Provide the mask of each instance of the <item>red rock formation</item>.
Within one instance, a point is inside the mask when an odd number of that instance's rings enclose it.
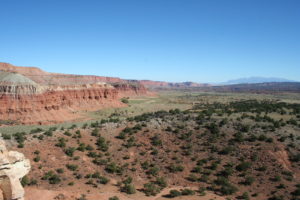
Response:
[[[15,95],[9,94],[3,94],[0,98],[0,120],[14,120],[19,122],[28,124],[37,123],[43,124],[61,122],[81,118],[80,111],[92,111],[107,107],[118,107],[125,106],[119,100],[117,89],[112,87],[96,86],[94,85],[90,87],[64,88],[58,88],[46,91],[40,94]]]
[[[6,63],[1,63],[0,61],[0,71],[11,72],[15,72],[23,75],[29,78],[39,84],[44,85],[63,85],[84,84],[90,84],[100,82],[113,83],[122,82],[126,82],[126,81],[119,78],[111,77],[96,76],[90,75],[80,75],[66,74],[54,73],[46,72],[36,67],[19,67]]]
[[[145,86],[137,82],[133,82],[131,83],[119,83],[111,84],[119,91],[118,95],[120,98],[125,97],[135,96],[144,95],[153,95],[154,93],[149,92],[145,87]]]
[[[108,107],[119,107],[127,105],[120,102],[120,98],[141,95],[147,95],[151,94],[144,86],[137,82],[126,81],[118,78],[103,77],[95,76],[82,76],[61,74],[49,73],[33,67],[28,68],[24,67],[18,67],[5,63],[0,63],[0,120],[11,120],[26,124],[40,123],[41,124],[62,122],[77,119],[83,116],[82,111],[93,111]],[[110,84],[103,82],[114,82],[114,87]]]

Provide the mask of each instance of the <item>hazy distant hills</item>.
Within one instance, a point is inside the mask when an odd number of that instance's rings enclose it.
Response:
[[[243,78],[231,80],[227,81],[228,82],[221,83],[221,85],[225,85],[240,84],[248,84],[263,83],[267,83],[274,82],[272,83],[279,82],[298,82],[296,81],[290,80],[282,78],[270,77],[250,77],[246,78]]]

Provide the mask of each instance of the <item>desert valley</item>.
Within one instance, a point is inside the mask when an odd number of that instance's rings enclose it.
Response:
[[[160,200],[167,199],[206,200],[245,199],[269,200],[300,199],[300,151],[299,147],[300,137],[300,83],[267,83],[224,85],[213,85],[188,82],[182,83],[170,83],[166,82],[127,80],[119,78],[52,73],[33,67],[19,67],[6,63],[0,63],[0,131],[2,138],[0,160],[2,177],[0,181],[1,198],[5,200],[17,199],[36,200]]]

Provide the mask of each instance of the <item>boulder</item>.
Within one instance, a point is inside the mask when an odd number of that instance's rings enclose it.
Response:
[[[24,200],[24,190],[20,182],[21,179],[29,172],[31,167],[30,165],[30,161],[21,153],[14,151],[8,151],[6,148],[5,142],[2,140],[0,140],[0,188],[2,195],[0,199],[7,200]]]

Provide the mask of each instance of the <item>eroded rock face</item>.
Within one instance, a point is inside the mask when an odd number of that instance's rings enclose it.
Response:
[[[78,113],[80,111],[90,111],[108,107],[120,107],[124,105],[118,100],[118,91],[113,87],[98,85],[84,85],[86,86],[62,87],[49,88],[42,93],[21,95],[9,94],[2,94],[0,97],[0,120],[12,120],[27,124],[39,123],[43,124],[61,122],[76,119],[80,117]]]
[[[30,170],[30,162],[29,160],[25,158],[23,154],[15,151],[8,151],[6,148],[4,140],[0,140],[0,189],[2,193],[0,197],[0,199],[7,200],[24,200],[24,190],[20,182],[20,179],[26,175]]]
[[[0,120],[7,121],[19,124],[49,124],[75,120],[84,117],[86,111],[93,111],[109,107],[121,107],[126,105],[120,102],[120,98],[141,95],[146,95],[151,94],[145,87],[138,82],[124,80],[116,78],[93,76],[86,76],[59,74],[45,72],[37,68],[28,67],[18,67],[5,63],[0,63]]]

